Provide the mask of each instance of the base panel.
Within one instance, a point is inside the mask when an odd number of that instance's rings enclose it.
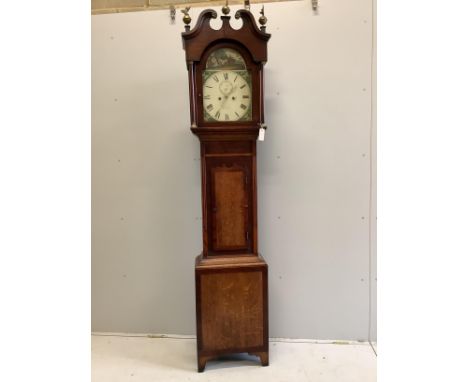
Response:
[[[267,265],[262,258],[253,255],[244,262],[237,260],[231,263],[219,261],[215,259],[211,263],[209,260],[197,258],[195,270],[196,282],[197,338],[198,370],[203,371],[208,360],[213,359],[225,354],[246,352],[250,354],[259,356],[263,366],[268,365],[268,278]]]

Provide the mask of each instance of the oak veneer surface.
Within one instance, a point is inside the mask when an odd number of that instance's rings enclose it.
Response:
[[[203,349],[208,350],[217,350],[258,347],[263,345],[263,307],[262,284],[262,271],[249,272],[209,273],[201,276],[201,310],[203,318],[201,326]]]
[[[247,199],[244,180],[245,175],[242,169],[218,167],[213,170],[214,193],[216,210],[214,216],[216,231],[215,230],[214,245],[215,249],[233,249],[244,248],[246,245],[246,214],[245,207]]]
[[[202,158],[202,166],[206,166],[206,173],[207,181],[205,185],[207,212],[209,255],[226,255],[236,253],[252,253],[253,211],[253,201],[254,196],[252,180],[252,159],[234,154],[223,157]]]

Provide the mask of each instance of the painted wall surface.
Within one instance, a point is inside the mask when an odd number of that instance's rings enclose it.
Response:
[[[372,0],[328,0],[321,3],[318,14],[312,11],[310,1],[266,4],[267,29],[272,35],[269,45],[269,60],[265,69],[265,109],[268,128],[265,142],[258,142],[259,249],[269,264],[270,337],[367,340],[375,338],[374,292],[375,285],[373,242],[375,238],[372,187]],[[188,80],[180,34],[183,29],[180,11],[175,25],[171,25],[168,10],[92,16],[92,326],[94,331],[195,334],[194,258],[201,250],[201,205],[199,142],[189,129]],[[194,21],[202,9],[195,8],[191,12]],[[256,4],[251,10],[257,15],[261,6]]]

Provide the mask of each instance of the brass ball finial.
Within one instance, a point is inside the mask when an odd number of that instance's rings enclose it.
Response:
[[[265,24],[267,23],[267,17],[265,15],[264,10],[264,6],[262,6],[262,8],[260,12],[261,16],[258,21],[259,21],[259,22],[262,26],[262,28],[265,28]]]
[[[190,25],[191,19],[191,18],[189,14],[188,13],[191,7],[190,6],[183,9],[181,9],[181,11],[184,15],[183,17],[183,21],[187,27],[189,23]]]
[[[228,5],[228,0],[226,0],[226,2],[225,6],[222,7],[222,12],[224,15],[228,15],[230,11],[230,9]]]

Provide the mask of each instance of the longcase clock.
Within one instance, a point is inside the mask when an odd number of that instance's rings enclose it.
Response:
[[[270,37],[265,31],[266,18],[262,12],[259,29],[251,12],[243,9],[236,12],[235,17],[243,20],[241,29],[233,29],[230,24],[229,7],[224,6],[221,28],[216,30],[210,27],[210,20],[217,17],[217,13],[211,9],[202,11],[194,28],[190,29],[191,20],[187,8],[183,10],[185,26],[182,36],[189,76],[191,131],[200,139],[203,229],[203,250],[195,261],[197,342],[198,371],[203,371],[207,361],[223,354],[245,352],[259,356],[263,366],[268,365],[268,300],[267,265],[258,252],[257,220],[256,143],[260,131],[264,128],[263,101],[263,67],[267,60],[267,43]]]

